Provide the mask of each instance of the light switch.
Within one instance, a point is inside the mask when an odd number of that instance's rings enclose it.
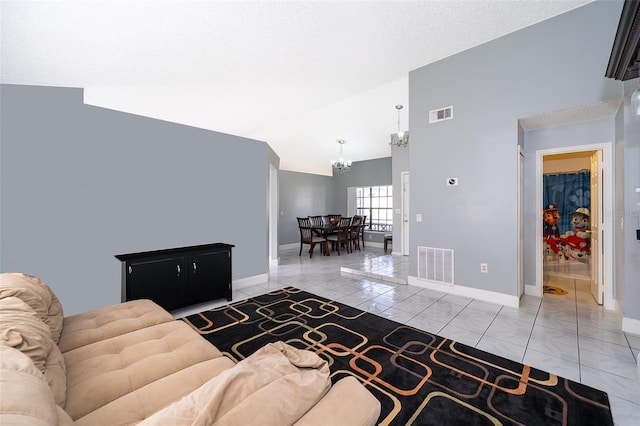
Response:
[[[416,213],[416,222],[422,222],[422,215],[418,213],[417,215]]]

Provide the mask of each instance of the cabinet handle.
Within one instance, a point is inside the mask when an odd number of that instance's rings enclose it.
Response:
[[[132,272],[132,266],[128,266],[128,273],[131,274]]]
[[[193,262],[193,272],[195,275],[197,268],[196,262]]]
[[[180,270],[180,265],[177,265],[177,276],[180,276],[181,268]]]

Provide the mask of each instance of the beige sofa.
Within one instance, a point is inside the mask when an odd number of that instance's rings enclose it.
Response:
[[[64,318],[61,303],[45,283],[35,277],[18,273],[2,273],[0,277],[0,425],[130,425],[227,424],[374,425],[380,413],[380,403],[353,377],[343,379],[331,386],[327,363],[310,351],[301,351],[280,342],[265,347],[237,365],[183,322],[175,320],[168,312],[149,300],[132,301]]]

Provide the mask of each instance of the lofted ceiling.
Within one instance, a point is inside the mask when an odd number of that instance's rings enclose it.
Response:
[[[181,1],[15,1],[1,1],[1,83],[74,87],[85,88],[85,103],[269,142],[281,159],[281,169],[327,175],[331,174],[329,160],[338,156],[337,139],[345,139],[344,157],[357,161],[389,156],[388,134],[397,129],[396,103],[405,105],[401,117],[402,128],[408,130],[408,73],[412,70],[583,5],[592,0],[450,0],[426,1]]]

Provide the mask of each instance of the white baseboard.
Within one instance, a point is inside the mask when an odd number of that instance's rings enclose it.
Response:
[[[622,321],[622,331],[628,333],[640,335],[640,320],[624,317]]]
[[[268,272],[264,274],[261,274],[232,281],[232,287],[235,289],[240,289],[249,287],[257,285],[268,282],[269,278]]]
[[[299,242],[297,243],[293,243],[280,245],[279,248],[282,249],[298,248],[300,247],[300,243]]]
[[[525,294],[537,297],[542,297],[542,295],[536,285],[533,285],[525,284]]]
[[[408,276],[408,284],[423,288],[439,291],[460,296],[469,297],[488,302],[495,303],[515,308],[519,307],[519,298],[516,296],[512,296],[500,293],[479,289],[457,285],[451,286],[429,281],[420,280],[414,276]]]
[[[373,247],[382,248],[384,247],[384,244],[379,242],[369,241],[365,240],[365,246],[369,246]]]

